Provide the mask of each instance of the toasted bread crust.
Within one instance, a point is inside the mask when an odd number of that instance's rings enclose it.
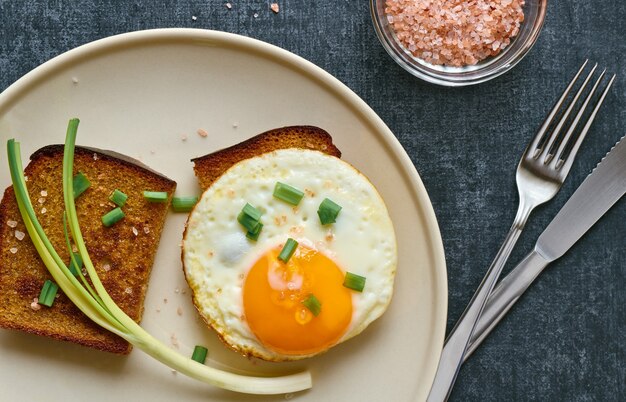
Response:
[[[316,150],[337,157],[341,157],[341,151],[333,144],[331,135],[321,128],[311,126],[288,126],[267,131],[240,143],[207,155],[192,159],[194,163],[194,170],[202,190],[205,190],[227,170],[236,163],[249,158],[280,149],[293,148],[299,148]]]
[[[75,153],[75,172],[82,171],[91,182],[91,187],[75,201],[82,233],[99,276],[112,298],[130,317],[139,322],[143,312],[143,306],[148,280],[165,218],[176,183],[128,158],[108,151],[77,147]],[[52,307],[33,310],[30,305],[38,295],[46,279],[52,279],[39,257],[27,233],[16,202],[13,190],[10,186],[5,192],[0,207],[0,327],[19,330],[71,342],[109,352],[127,354],[132,348],[125,340],[101,328],[90,320],[59,290],[59,296]],[[36,151],[25,171],[30,196],[38,218],[53,245],[63,261],[70,261],[63,234],[62,217],[64,208],[62,190],[62,169],[63,145],[51,145]],[[130,196],[123,209],[127,217],[110,228],[104,228],[100,217],[113,208],[107,197],[116,187]],[[150,204],[143,199],[142,190],[166,191],[171,195],[166,204]],[[15,237],[15,230],[27,234],[22,241]],[[15,229],[8,225],[8,221],[18,222]],[[137,229],[137,236],[133,233],[132,227]]]

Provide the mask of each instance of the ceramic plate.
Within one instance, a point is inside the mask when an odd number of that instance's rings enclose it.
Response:
[[[203,30],[167,29],[124,34],[87,44],[55,58],[27,74],[0,95],[0,140],[19,139],[25,160],[35,149],[50,143],[63,143],[68,118],[80,117],[78,144],[110,149],[135,157],[178,182],[178,193],[184,195],[199,193],[190,159],[239,142],[266,130],[287,125],[316,125],[330,132],[345,159],[369,177],[387,203],[398,239],[399,260],[394,297],[388,311],[359,336],[318,357],[297,363],[277,364],[244,358],[227,349],[196,317],[182,272],[179,246],[186,214],[169,214],[150,281],[142,327],[170,346],[174,337],[181,353],[190,355],[195,344],[208,345],[210,365],[234,367],[259,374],[280,374],[307,368],[313,373],[313,389],[287,396],[299,401],[421,401],[427,397],[444,339],[447,305],[446,269],[441,238],[429,198],[412,163],[390,130],[360,98],[325,71],[293,54],[263,42],[231,34]],[[4,400],[83,400],[100,401],[127,400],[172,401],[259,401],[282,400],[285,396],[251,396],[224,391],[182,376],[135,349],[127,358],[17,332],[0,330],[0,372]],[[10,182],[7,167],[0,168],[0,185],[5,188]],[[208,131],[208,137],[197,135],[198,128]]]

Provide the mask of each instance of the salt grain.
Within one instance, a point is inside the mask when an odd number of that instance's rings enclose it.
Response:
[[[132,234],[133,232],[134,236],[138,236],[138,232],[139,233],[137,229],[134,227],[132,227]]]
[[[103,267],[104,271],[108,272],[112,269],[111,268],[110,264],[106,263],[102,265],[104,266]]]
[[[148,226],[144,226],[143,229],[144,233],[146,234],[150,233],[150,230]]]
[[[13,247],[8,250],[13,254],[16,254],[18,250],[16,247]]]
[[[177,311],[177,315],[181,316],[183,315],[183,311],[181,307],[178,307]]]
[[[258,18],[259,14],[258,13],[254,13],[253,16],[254,18]]]
[[[18,222],[14,220],[9,220],[6,222],[9,227],[13,228],[17,227]]]
[[[225,5],[227,9],[231,10],[232,8],[232,4],[230,3],[226,3]]]
[[[46,199],[47,198],[40,197],[38,200],[39,203],[41,204],[45,203]]]
[[[202,129],[198,129],[197,132],[197,133],[199,136],[204,138],[208,136],[208,132],[206,130]]]
[[[16,230],[14,234],[15,237],[20,241],[24,239],[25,235],[25,233],[21,231],[17,230]]]
[[[185,134],[181,134],[181,136],[180,136],[182,141],[185,142],[187,139],[187,135]]]
[[[77,77],[72,77],[72,80],[73,84],[78,84],[79,80]]]
[[[43,207],[41,210],[41,214],[46,214],[47,212],[47,208]]]
[[[197,17],[196,16],[192,16],[192,20],[195,21],[197,20]]]
[[[47,197],[48,194],[46,190],[41,190],[40,195],[43,197]]]
[[[233,128],[238,128],[239,124],[238,122],[233,122],[232,125]]]
[[[272,3],[270,7],[270,8],[274,13],[278,13],[279,11],[279,5],[276,3]]]
[[[38,298],[34,298],[32,303],[30,304],[30,308],[35,311],[37,311],[41,309],[41,305],[38,304]]]
[[[100,158],[99,157],[97,153],[93,153],[93,160],[96,161]]]
[[[175,334],[172,334],[170,338],[171,343],[173,347],[177,349],[179,348],[179,344],[177,338]]]
[[[385,13],[390,24],[401,44],[415,56],[431,64],[455,66],[473,65],[488,57],[497,55],[510,44],[512,38],[518,34],[520,26],[524,19],[523,8],[526,0],[442,0],[435,2],[431,0],[386,0]]]
[[[128,294],[132,294],[133,292],[133,291],[131,287],[127,287],[125,290],[125,293]]]

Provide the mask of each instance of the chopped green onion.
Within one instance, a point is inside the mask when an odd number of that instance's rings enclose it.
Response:
[[[82,172],[80,172],[73,176],[73,191],[74,199],[78,198],[82,193],[88,189],[91,185],[90,181],[87,178]]]
[[[274,189],[273,196],[290,204],[295,206],[299,204],[304,195],[303,192],[285,183],[277,182]]]
[[[102,222],[105,227],[109,227],[121,220],[121,219],[125,217],[125,215],[121,208],[117,207],[118,208],[113,209],[103,216],[102,217]]]
[[[298,242],[292,238],[288,238],[288,239],[285,244],[278,257],[278,259],[279,259],[285,263],[287,263],[294,253],[298,245]]]
[[[263,224],[259,222],[258,224],[253,231],[249,231],[246,233],[246,237],[251,240],[256,241],[257,241],[260,233],[263,227]]]
[[[197,196],[192,197],[173,197],[172,202],[172,207],[175,212],[190,212],[199,200]]]
[[[306,299],[302,301],[302,303],[314,316],[318,316],[320,314],[321,310],[321,302],[312,294],[310,294]]]
[[[246,204],[238,216],[238,221],[247,231],[251,232],[255,232],[256,230],[260,230],[258,226],[260,223],[261,212],[250,204],[246,203]]]
[[[82,258],[79,253],[75,252],[73,252],[73,260],[71,257],[70,260],[69,269],[71,273],[75,276],[79,276],[83,266],[83,263]],[[76,264],[74,262],[75,260]]]
[[[168,193],[166,192],[148,191],[144,191],[143,194],[144,198],[150,202],[158,203],[162,203],[167,201],[168,197]]]
[[[342,207],[337,204],[331,200],[327,198],[325,198],[320,205],[317,212],[320,219],[321,224],[324,225],[336,222],[336,219]]]
[[[111,194],[108,199],[115,204],[120,207],[123,207],[128,197],[126,194],[117,189],[115,189]]]
[[[348,272],[347,272],[344,279],[343,286],[350,289],[360,292],[362,292],[365,286],[366,278],[362,276]]]
[[[208,352],[208,348],[198,345],[196,345],[193,352],[191,359],[200,363],[203,364],[205,363]]]
[[[43,286],[38,299],[38,304],[43,305],[50,307],[53,305],[58,289],[58,285],[50,280],[46,280]]]

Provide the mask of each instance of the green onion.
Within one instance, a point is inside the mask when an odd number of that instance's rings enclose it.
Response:
[[[285,244],[278,257],[278,259],[279,259],[285,263],[287,263],[294,253],[298,245],[298,242],[292,238],[288,238],[288,239]]]
[[[168,197],[168,193],[166,192],[148,191],[144,191],[143,194],[144,197],[147,201],[155,203],[162,203],[167,201]]]
[[[190,212],[197,203],[198,199],[197,195],[192,197],[173,197],[172,202],[172,207],[175,212]]]
[[[366,278],[362,276],[348,272],[347,272],[344,279],[343,286],[350,289],[360,292],[362,292],[365,286]]]
[[[246,203],[246,204],[238,216],[238,221],[247,231],[252,232],[256,232],[259,228],[260,222],[261,212],[250,204]]]
[[[73,251],[73,258],[70,258],[70,260],[69,269],[74,276],[78,276],[81,272],[83,266],[83,262],[81,257],[79,253],[74,253]]]
[[[123,207],[127,200],[128,196],[124,193],[117,189],[115,189],[111,194],[108,199],[115,204],[120,207]]]
[[[247,231],[246,236],[249,239],[255,241],[257,241],[260,233],[263,227],[263,224],[259,222],[258,224],[253,231]]]
[[[196,345],[193,352],[191,359],[200,363],[203,364],[205,363],[208,351],[209,350],[205,347],[198,345]]]
[[[82,193],[88,189],[91,185],[90,181],[87,178],[82,172],[78,172],[73,178],[73,194],[75,199],[79,197]]]
[[[295,206],[299,204],[304,195],[303,192],[285,183],[277,182],[274,189],[273,196],[290,204]]]
[[[331,200],[327,198],[325,198],[320,205],[317,212],[320,219],[321,224],[324,225],[336,222],[336,219],[342,207],[337,204]]]
[[[70,300],[88,317],[98,325],[124,339],[151,356],[179,372],[206,383],[237,392],[260,394],[281,394],[295,392],[311,388],[311,374],[307,371],[280,377],[256,377],[237,374],[200,364],[191,360],[170,348],[152,336],[117,306],[104,287],[91,260],[80,229],[73,193],[72,177],[75,143],[78,119],[72,119],[68,126],[63,163],[63,190],[65,205],[65,213],[63,217],[66,246],[70,248],[70,234],[81,256],[89,280],[81,274],[80,281],[72,274],[50,242],[39,221],[30,199],[23,171],[19,143],[12,139],[7,142],[7,150],[10,172],[15,195],[19,210],[33,245],[56,283]]]
[[[312,294],[310,294],[306,299],[302,301],[302,303],[314,316],[318,316],[320,314],[321,310],[321,302]]]
[[[38,300],[38,304],[43,305],[50,307],[53,305],[58,289],[58,285],[53,282],[49,280],[46,280],[41,290],[40,295]]]
[[[102,216],[102,222],[105,227],[109,227],[116,223],[125,217],[125,215],[121,208],[117,207],[106,214]]]

